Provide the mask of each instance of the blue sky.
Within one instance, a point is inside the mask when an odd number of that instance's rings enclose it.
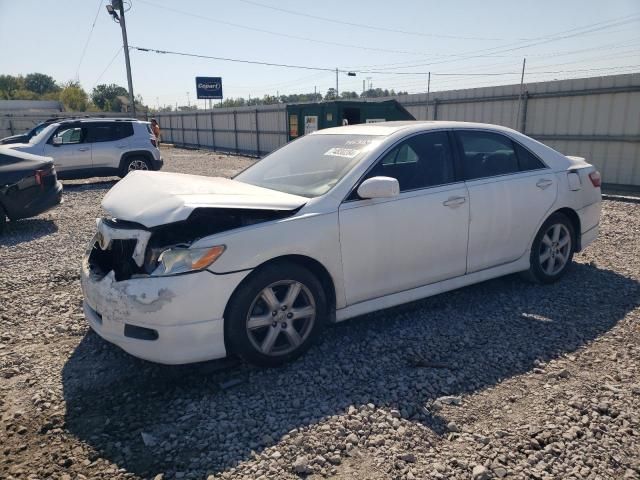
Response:
[[[344,70],[359,70],[355,78],[340,72],[340,90],[362,91],[362,80],[377,87],[420,93],[426,91],[426,71],[433,72],[431,91],[519,82],[522,58],[527,56],[526,82],[640,71],[640,0],[535,0],[460,0],[456,1],[382,0],[322,1],[230,0],[128,0],[131,8],[126,14],[129,45],[214,56]],[[48,73],[61,82],[78,78],[88,92],[98,83],[117,83],[126,87],[124,56],[118,52],[122,42],[119,26],[110,19],[105,8],[106,0],[0,0],[0,74]],[[335,85],[334,72],[281,68],[131,51],[134,90],[150,105],[183,104],[195,102],[195,76],[222,76],[225,97],[251,97],[280,93],[324,92]],[[442,75],[463,73],[481,74],[470,76]],[[353,25],[327,21],[324,17]]]

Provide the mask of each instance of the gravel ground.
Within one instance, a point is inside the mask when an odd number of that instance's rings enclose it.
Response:
[[[100,215],[99,201],[115,180],[65,182],[65,204],[41,217],[14,223],[0,240],[0,478],[153,478],[285,479],[289,478],[388,479],[458,478],[481,480],[492,478],[577,479],[640,478],[640,204],[605,201],[600,239],[580,255],[564,280],[552,286],[531,286],[513,275],[332,326],[303,358],[280,369],[260,370],[231,360],[176,367],[161,366],[135,359],[91,333],[82,318],[79,273],[80,256],[94,229],[94,218]],[[228,176],[254,160],[193,151],[165,149],[166,170]]]

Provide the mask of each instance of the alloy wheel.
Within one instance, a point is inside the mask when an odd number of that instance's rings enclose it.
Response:
[[[571,233],[565,225],[559,223],[550,226],[542,238],[539,254],[539,264],[546,275],[556,275],[565,267],[570,257],[572,245]]]
[[[277,356],[284,355],[293,351],[305,342],[312,330],[316,319],[316,303],[309,289],[302,283],[292,280],[285,280],[273,283],[262,290],[253,301],[249,309],[246,320],[246,327],[249,340],[256,350],[267,356]]]
[[[135,159],[137,160],[133,160],[129,163],[128,170],[129,172],[137,170],[147,170],[149,169],[147,163],[143,160]]]

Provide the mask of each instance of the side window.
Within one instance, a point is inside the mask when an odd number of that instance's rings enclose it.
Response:
[[[112,122],[114,123],[92,124],[88,127],[88,136],[87,141],[92,143],[113,141],[125,138],[129,136],[133,135],[133,128],[132,124],[127,122],[120,123]]]
[[[518,159],[519,165],[521,171],[525,171],[536,170],[546,168],[546,165],[536,156],[528,150],[520,145],[516,142],[513,142]]]
[[[132,123],[128,122],[123,122],[121,123],[114,123],[112,126],[114,132],[113,136],[114,140],[118,140],[134,135],[133,127]]]
[[[496,133],[479,131],[458,131],[457,135],[462,146],[464,175],[466,180],[491,177],[519,172],[518,159],[514,150],[514,144],[510,139]]]
[[[87,141],[92,143],[114,141],[114,130],[111,125],[107,124],[93,124],[88,126]]]
[[[52,138],[52,143],[63,144],[76,144],[83,143],[85,135],[83,133],[83,129],[80,127],[60,127]],[[53,140],[57,138],[58,140]]]
[[[372,169],[366,178],[377,176],[386,176],[398,179],[401,192],[452,183],[455,179],[452,155],[447,132],[434,132],[414,136],[406,140],[382,157]]]

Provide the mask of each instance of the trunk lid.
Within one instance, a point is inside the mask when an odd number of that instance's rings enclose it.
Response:
[[[186,220],[195,209],[206,208],[269,210],[283,211],[296,209],[308,202],[307,198],[251,185],[226,178],[163,172],[134,171],[130,173],[107,193],[102,202],[102,206],[109,214],[118,219],[137,223],[149,228],[170,223]]]

